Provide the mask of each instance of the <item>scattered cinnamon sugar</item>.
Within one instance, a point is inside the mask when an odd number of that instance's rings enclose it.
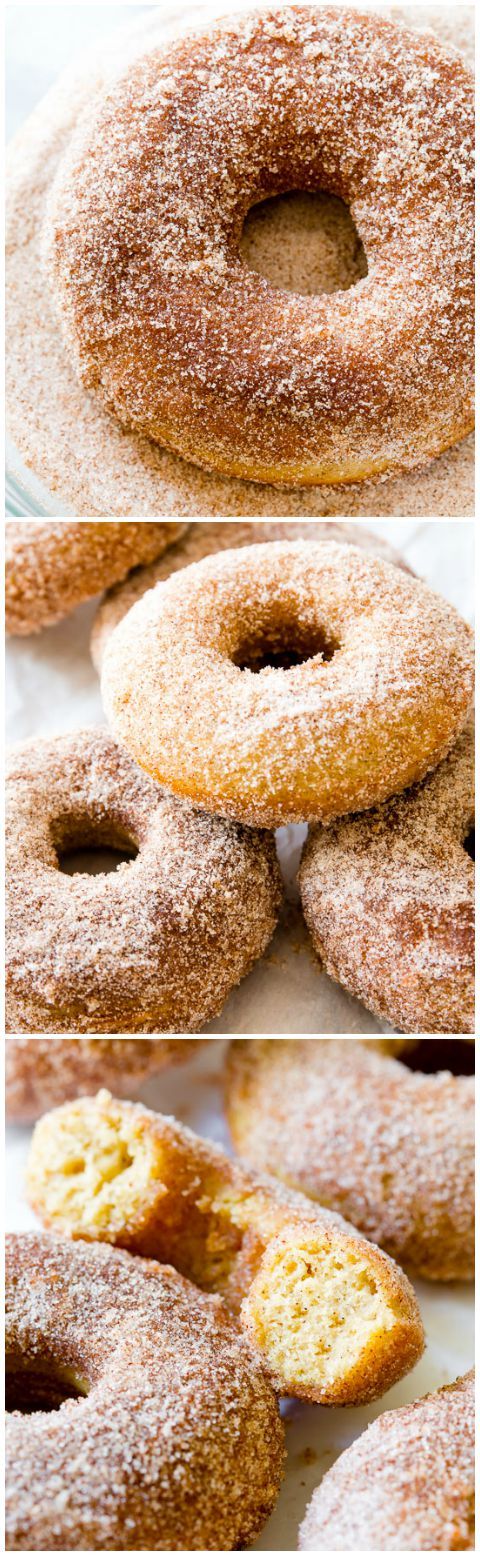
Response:
[[[156,34],[150,18],[148,27],[137,26],[127,46],[108,59],[108,51],[87,69],[63,79],[21,133],[12,152],[9,246],[12,278],[9,291],[11,329],[8,359],[8,395],[12,436],[24,458],[63,503],[79,514],[107,514],[252,515],[433,514],[465,515],[472,511],[472,439],[468,439],[423,470],[373,485],[288,491],[209,475],[131,434],[124,434],[77,383],[67,363],[56,325],[50,314],[39,257],[39,238],[45,200],[61,155],[79,115],[97,85],[126,64],[129,50],[133,54],[162,41],[162,26]],[[449,40],[465,45],[470,25],[469,7],[461,7],[460,29],[452,24],[449,11],[435,7],[430,23]],[[249,217],[249,242],[256,219],[261,230],[264,217]],[[395,11],[411,23],[411,7]],[[272,227],[272,257],[278,244],[278,232]],[[290,221],[288,200],[280,222]],[[328,233],[329,264],[332,258],[332,233]],[[294,226],[291,238],[292,249],[298,242]],[[338,264],[345,275],[345,251]],[[425,23],[425,6],[418,13],[421,24]]]

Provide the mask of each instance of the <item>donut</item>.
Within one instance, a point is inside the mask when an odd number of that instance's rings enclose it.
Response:
[[[203,1045],[201,1039],[65,1039],[9,1038],[6,1042],[6,1066],[5,1087],[7,1119],[17,1123],[29,1123],[49,1108],[85,1093],[95,1092],[99,1086],[114,1086],[118,1096],[134,1096],[144,1081],[168,1066],[185,1062]]]
[[[308,521],[243,523],[198,521],[189,526],[186,536],[169,548],[167,554],[149,566],[137,568],[122,582],[112,587],[101,602],[94,621],[91,637],[91,651],[95,666],[100,674],[105,645],[113,629],[131,607],[148,590],[174,573],[214,552],[261,542],[284,540],[335,541],[354,544],[410,572],[408,564],[383,538],[356,524]]]
[[[197,812],[154,785],[102,727],[48,739],[30,741],[12,753],[8,772],[6,826],[7,930],[6,934],[7,1030],[17,1032],[91,1033],[195,1031],[222,1009],[226,996],[264,950],[274,930],[282,893],[273,837]],[[136,855],[109,874],[62,873],[62,858],[70,851],[94,846],[118,848]]]
[[[261,1368],[219,1300],[204,1296],[172,1269],[107,1247],[68,1244],[34,1233],[7,1238],[7,1550],[234,1550],[251,1544],[276,1502],[283,1469],[284,1437],[275,1397]]]
[[[82,603],[123,577],[138,563],[150,563],[186,530],[186,524],[169,521],[160,523],[98,522],[91,521],[73,522],[66,520],[55,522],[23,520],[6,524],[5,611],[7,632],[12,635],[28,635],[60,620]]]
[[[173,576],[134,605],[107,642],[102,667],[102,693],[109,723],[141,766],[170,789],[216,813],[267,827],[316,818],[320,820],[369,807],[424,776],[449,750],[467,719],[473,684],[472,632],[451,607],[416,579],[352,546],[298,541],[259,545],[211,556]],[[259,669],[265,650],[275,662]]]
[[[202,1140],[174,1119],[155,1114],[139,1104],[117,1101],[103,1089],[96,1098],[81,1098],[47,1114],[36,1124],[27,1168],[27,1191],[30,1203],[46,1227],[63,1236],[113,1243],[136,1253],[171,1263],[201,1288],[220,1293],[240,1320],[278,1392],[331,1405],[359,1405],[380,1395],[414,1365],[423,1350],[423,1332],[416,1297],[405,1275],[389,1258],[340,1217],[318,1207],[269,1178],[254,1176],[208,1141]]]
[[[453,1383],[404,1407],[383,1414],[339,1457],[314,1494],[301,1527],[298,1549],[308,1551],[457,1551],[474,1549],[475,1460],[474,1455],[474,1371]]]
[[[469,854],[475,810],[474,723],[468,725],[452,752],[422,783],[372,811],[313,829],[305,845],[299,875],[303,912],[317,952],[328,974],[388,1023],[408,1032],[469,1033],[475,1032],[474,925],[475,866]]]
[[[242,15],[148,53],[89,105],[58,169],[47,206],[45,245],[47,273],[70,358],[80,380],[121,423],[206,468],[257,481],[300,485],[347,482],[416,466],[462,438],[473,425],[473,78],[463,59],[432,36],[349,8],[299,7]],[[254,203],[295,188],[337,195],[349,206],[366,254],[368,274],[355,286],[333,295],[302,296],[277,290],[242,262],[240,247],[244,219]]]
[[[418,1073],[379,1050],[374,1040],[334,1039],[237,1040],[230,1045],[226,1075],[226,1110],[233,1142],[240,1155],[256,1171],[268,1170],[295,1189],[350,1219],[357,1228],[400,1262],[429,1279],[439,1281],[471,1279],[474,1274],[474,1076]]]

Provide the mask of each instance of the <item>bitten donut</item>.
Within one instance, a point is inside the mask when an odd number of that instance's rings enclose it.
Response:
[[[284,1440],[275,1397],[259,1365],[218,1299],[204,1296],[172,1269],[109,1248],[74,1245],[35,1234],[7,1238],[7,1449],[6,1542],[8,1550],[234,1550],[248,1546],[261,1529],[276,1500],[283,1470]]]
[[[11,754],[7,786],[6,864],[7,880],[7,1029],[14,1032],[194,1032],[220,1010],[231,988],[246,974],[273,934],[282,892],[273,838],[207,816],[179,802],[150,781],[102,727],[24,745]],[[62,873],[61,860],[71,849],[115,847],[136,855],[109,874]]]
[[[214,552],[258,543],[283,540],[334,541],[353,544],[411,572],[404,560],[385,540],[358,524],[308,521],[276,522],[199,522],[190,525],[185,537],[169,548],[167,554],[149,566],[136,568],[125,580],[108,591],[100,605],[94,622],[91,639],[91,651],[95,666],[100,672],[104,649],[113,629],[131,607],[146,591],[184,567]]]
[[[7,1119],[21,1123],[32,1121],[49,1108],[85,1093],[96,1092],[99,1086],[114,1087],[118,1096],[133,1097],[144,1080],[168,1066],[186,1061],[202,1046],[202,1039],[74,1039],[9,1038],[6,1042],[5,1100]]]
[[[6,524],[5,607],[7,632],[13,635],[28,635],[62,619],[81,603],[125,576],[135,564],[151,562],[182,534],[186,527],[183,523],[116,522],[23,520]]]
[[[371,806],[421,777],[447,753],[466,721],[473,690],[472,633],[453,608],[416,579],[352,546],[298,541],[255,546],[211,556],[173,576],[134,605],[105,646],[101,690],[111,726],[141,766],[170,789],[216,813],[268,827],[315,818],[321,820]],[[277,662],[258,669],[266,652]]]
[[[327,972],[390,1024],[408,1032],[473,1033],[475,1017],[474,865],[467,849],[472,847],[475,801],[474,723],[464,731],[453,751],[424,782],[373,811],[336,822],[326,829],[315,828],[307,839],[300,868],[299,881],[303,910],[317,952]]]
[[[89,107],[59,167],[49,200],[45,236],[47,271],[71,360],[82,381],[120,422],[200,465],[243,478],[300,485],[352,481],[418,465],[462,437],[473,425],[473,77],[462,59],[432,36],[346,7],[299,7],[242,15],[148,53]],[[366,254],[368,273],[355,287],[332,295],[302,296],[277,290],[242,262],[239,249],[245,215],[255,202],[294,189],[333,193],[349,206]]]
[[[44,1116],[35,1127],[28,1167],[27,1190],[32,1205],[46,1226],[62,1236],[109,1242],[172,1264],[202,1288],[220,1293],[240,1319],[278,1391],[330,1405],[358,1405],[380,1395],[414,1365],[423,1350],[423,1331],[415,1294],[400,1268],[340,1217],[320,1208],[268,1178],[255,1177],[209,1141],[202,1140],[174,1119],[155,1114],[138,1104],[117,1101],[102,1090],[96,1098],[79,1099]]]
[[[446,1071],[427,1075],[412,1070],[379,1050],[376,1042],[349,1039],[238,1040],[230,1044],[226,1077],[226,1109],[234,1145],[242,1157],[257,1171],[267,1170],[321,1204],[347,1216],[361,1232],[426,1278],[444,1281],[474,1278],[474,1076],[454,1076]]]
[[[298,1549],[308,1551],[457,1551],[474,1549],[475,1460],[474,1451],[475,1416],[474,1401],[474,1372],[410,1405],[381,1415],[336,1461],[314,1494],[300,1531]]]

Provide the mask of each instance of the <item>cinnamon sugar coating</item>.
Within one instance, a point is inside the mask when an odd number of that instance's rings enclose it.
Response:
[[[89,108],[59,167],[48,206],[45,236],[48,275],[70,354],[80,378],[127,430],[132,428],[198,464],[233,476],[298,485],[352,481],[413,466],[458,441],[473,425],[472,371],[473,361],[473,76],[459,56],[425,33],[346,8],[296,7],[238,17],[146,55]],[[293,188],[333,193],[349,205],[366,253],[369,274],[349,291],[312,297],[281,293],[243,264],[239,249],[245,215],[255,202]]]
[[[303,910],[317,952],[328,972],[382,1018],[408,1032],[474,1033],[474,940],[474,865],[464,845],[475,823],[474,735],[473,722],[463,733],[453,751],[421,784],[363,816],[351,816],[324,829],[315,828],[307,839],[299,874]]]
[[[416,1073],[379,1050],[377,1042],[336,1039],[287,1040],[237,1040],[230,1045],[226,1075],[226,1109],[235,1149],[257,1172],[267,1170],[317,1202],[347,1216],[361,1232],[425,1278],[444,1281],[474,1278],[474,1077]]]
[[[100,673],[105,645],[113,629],[131,607],[146,591],[184,567],[214,552],[262,542],[283,540],[334,541],[354,544],[399,566],[408,572],[412,571],[400,555],[382,538],[360,525],[309,521],[240,523],[200,522],[190,524],[186,535],[170,548],[165,556],[149,566],[136,568],[125,580],[108,591],[100,605],[92,628],[91,649],[94,665]]]
[[[82,1098],[46,1114],[36,1126],[29,1156],[27,1186],[30,1202],[46,1226],[63,1236],[108,1242],[172,1264],[204,1289],[219,1292],[239,1317],[278,1391],[330,1405],[360,1405],[384,1392],[416,1363],[423,1350],[423,1330],[415,1294],[403,1272],[385,1255],[339,1216],[324,1210],[270,1178],[252,1174],[209,1141],[200,1138],[176,1120],[154,1113],[139,1104],[118,1101],[103,1090],[96,1098]]]
[[[103,728],[27,743],[12,753],[8,775],[6,851],[8,906],[7,943],[7,1029],[14,1032],[194,1032],[220,1011],[230,989],[247,973],[273,934],[282,890],[273,838],[195,811],[155,786]],[[58,859],[69,850],[100,846],[139,852],[109,875],[63,874]]]
[[[7,1550],[234,1550],[251,1544],[275,1504],[283,1471],[284,1438],[275,1398],[262,1370],[218,1299],[204,1296],[172,1269],[108,1248],[73,1245],[31,1233],[7,1238],[7,1386],[12,1414],[7,1415]]]
[[[94,1092],[101,1086],[114,1087],[118,1096],[134,1096],[145,1079],[171,1065],[188,1061],[203,1040],[173,1039],[66,1039],[8,1038],[5,1047],[6,1072],[5,1081],[7,1118],[15,1122],[29,1122],[49,1108],[82,1094]]]
[[[186,525],[170,521],[162,523],[94,522],[23,520],[6,524],[5,600],[7,633],[25,635],[36,631],[65,617],[78,605],[126,575],[135,564],[151,562],[182,534]]]
[[[322,819],[369,807],[421,777],[447,753],[466,721],[473,689],[472,632],[453,609],[416,579],[350,545],[284,541],[210,556],[172,577],[135,604],[115,630],[106,646],[102,669],[102,693],[109,722],[140,765],[174,791],[216,813],[271,827],[311,818]],[[266,649],[278,654],[290,649],[314,657],[288,668],[252,668]]]
[[[298,1549],[308,1551],[457,1551],[475,1549],[474,1520],[475,1475],[474,1441],[475,1421],[474,1397],[474,1372],[406,1407],[382,1414],[338,1459],[314,1494],[300,1531]]]

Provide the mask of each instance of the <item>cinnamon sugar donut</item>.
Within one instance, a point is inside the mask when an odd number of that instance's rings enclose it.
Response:
[[[6,1068],[5,1085],[7,1118],[13,1122],[25,1123],[35,1119],[45,1110],[84,1093],[94,1092],[101,1086],[114,1087],[118,1096],[134,1096],[145,1079],[170,1065],[184,1062],[191,1058],[197,1047],[202,1047],[202,1039],[173,1039],[63,1039],[9,1038],[6,1042]]]
[[[475,1431],[474,1376],[473,1371],[451,1384],[404,1407],[381,1415],[338,1459],[315,1492],[300,1530],[298,1549],[308,1551],[455,1551],[475,1549],[474,1518],[475,1486],[474,1435]]]
[[[26,635],[59,621],[81,603],[125,576],[135,564],[151,562],[185,531],[186,524],[170,521],[160,523],[138,522],[117,522],[23,520],[6,524],[5,600],[7,632],[13,635]]]
[[[89,107],[59,168],[49,202],[45,244],[49,277],[71,358],[81,379],[122,424],[208,468],[244,478],[301,485],[352,481],[417,465],[463,437],[473,424],[472,368],[473,364],[473,79],[463,60],[426,32],[415,32],[376,16],[328,6],[288,8],[233,18],[146,55]],[[243,264],[239,250],[245,215],[254,203],[293,188],[335,194],[349,205],[365,250],[369,274],[347,292],[310,297],[281,293]]]
[[[230,1045],[226,1077],[227,1114],[235,1149],[257,1172],[268,1170],[315,1201],[347,1216],[361,1232],[427,1279],[445,1281],[474,1278],[475,1181],[474,1176],[474,1076],[414,1072],[382,1051],[376,1040],[332,1039],[237,1040]]]
[[[271,938],[282,890],[272,837],[220,821],[182,804],[150,782],[102,727],[24,745],[12,754],[8,779],[6,851],[8,904],[7,943],[7,1029],[16,1032],[193,1032],[220,1011],[230,989],[244,976]],[[68,850],[101,845],[137,854],[110,874],[63,874],[58,862]]]
[[[31,1234],[7,1238],[7,1445],[6,1544],[8,1550],[228,1550],[244,1548],[255,1538],[275,1504],[283,1471],[284,1438],[274,1394],[255,1359],[218,1299],[207,1297],[170,1268],[108,1248],[73,1245],[41,1235]]]
[[[82,1098],[45,1115],[36,1126],[28,1162],[27,1189],[31,1203],[47,1227],[63,1236],[109,1242],[171,1263],[202,1288],[219,1292],[239,1317],[278,1391],[330,1405],[362,1404],[384,1392],[416,1363],[423,1350],[423,1331],[415,1294],[401,1270],[343,1219],[320,1208],[269,1178],[255,1176],[209,1141],[201,1139],[176,1120],[151,1112],[139,1104],[118,1102],[103,1090],[96,1098]]]
[[[466,721],[473,688],[472,632],[451,607],[416,579],[352,546],[298,541],[259,545],[211,556],[173,576],[134,605],[107,643],[102,668],[102,692],[109,722],[138,762],[157,780],[215,813],[270,827],[311,818],[323,819],[370,806],[423,776],[448,751]],[[265,650],[277,657],[277,665],[258,669]],[[292,649],[303,662],[282,666]]]
[[[474,822],[474,729],[471,723],[445,761],[419,785],[366,815],[349,817],[324,829],[315,828],[307,839],[299,874],[303,910],[316,950],[329,973],[382,1018],[408,1032],[474,1033],[474,865],[467,851]]]
[[[113,629],[131,607],[149,589],[184,567],[214,552],[264,542],[301,539],[311,541],[328,540],[354,544],[381,557],[408,572],[412,571],[400,555],[382,538],[360,525],[334,522],[299,521],[285,522],[198,522],[190,524],[186,536],[168,550],[167,554],[149,566],[136,568],[126,579],[109,590],[100,604],[94,623],[91,638],[91,651],[95,666],[100,673],[105,645]]]

